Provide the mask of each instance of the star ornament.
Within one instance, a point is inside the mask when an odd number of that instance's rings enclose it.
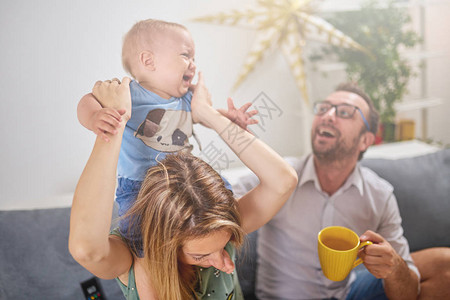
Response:
[[[233,26],[250,25],[258,31],[256,40],[247,56],[243,66],[234,85],[233,89],[237,88],[254,69],[256,64],[263,60],[265,54],[273,47],[281,48],[286,58],[293,76],[305,102],[309,104],[303,55],[303,49],[306,44],[306,39],[313,37],[317,40],[336,46],[351,48],[368,53],[363,47],[322,19],[312,14],[311,2],[315,0],[258,0],[254,9],[236,10],[195,18],[194,21]]]

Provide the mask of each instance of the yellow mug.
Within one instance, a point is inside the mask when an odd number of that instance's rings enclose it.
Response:
[[[318,233],[318,254],[323,273],[329,279],[335,281],[340,281],[345,279],[353,268],[362,263],[362,258],[356,259],[359,249],[373,243],[369,241],[361,243],[358,235],[353,231],[345,227],[339,226],[331,226],[323,229]]]

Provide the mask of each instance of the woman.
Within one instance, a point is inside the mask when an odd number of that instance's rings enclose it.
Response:
[[[239,157],[260,179],[260,184],[237,201],[225,187],[221,178],[212,168],[198,158],[185,154],[170,156],[159,165],[149,169],[135,204],[128,215],[138,235],[143,237],[143,249],[135,249],[114,232],[110,233],[110,223],[113,205],[116,169],[124,125],[130,116],[131,108],[129,89],[129,78],[124,78],[122,85],[117,81],[96,83],[93,93],[110,107],[118,109],[122,115],[119,133],[110,137],[110,142],[97,138],[90,157],[77,185],[72,206],[69,242],[69,250],[77,261],[96,276],[107,279],[118,278],[127,299],[148,299],[171,300],[203,298],[214,299],[243,299],[234,269],[234,247],[242,244],[244,233],[252,232],[262,226],[279,210],[295,188],[297,181],[296,173],[278,154],[244,130],[224,117],[211,106],[210,96],[199,72],[199,79],[191,103],[193,121],[215,130],[228,145]],[[142,259],[137,253],[143,250]]]

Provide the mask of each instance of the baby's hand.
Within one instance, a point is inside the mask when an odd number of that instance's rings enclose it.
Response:
[[[124,110],[118,111],[112,108],[103,108],[93,113],[90,126],[93,132],[107,142],[109,142],[109,137],[108,139],[107,133],[116,134],[121,121],[122,122],[121,111],[123,114]]]
[[[251,118],[259,112],[257,110],[247,111],[253,103],[249,103],[251,102],[245,104],[238,109],[234,105],[232,98],[228,98],[227,100],[228,108],[228,112],[224,109],[217,109],[221,114],[245,130],[250,132],[247,127],[248,125],[257,124],[258,120]]]

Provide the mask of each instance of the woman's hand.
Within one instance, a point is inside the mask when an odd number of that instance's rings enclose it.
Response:
[[[97,81],[94,86],[92,92],[93,94],[103,107],[111,108],[115,109],[121,113],[123,112],[122,117],[127,121],[131,116],[131,101],[130,90],[129,86],[131,79],[128,77],[124,77],[121,84],[117,77],[111,80],[101,81]]]
[[[212,106],[211,95],[205,85],[203,80],[203,76],[202,72],[198,72],[198,81],[196,85],[192,85],[191,88],[194,91],[191,103],[192,117],[194,123],[199,123],[209,128],[210,126],[207,125],[204,118],[208,112],[216,111]]]

